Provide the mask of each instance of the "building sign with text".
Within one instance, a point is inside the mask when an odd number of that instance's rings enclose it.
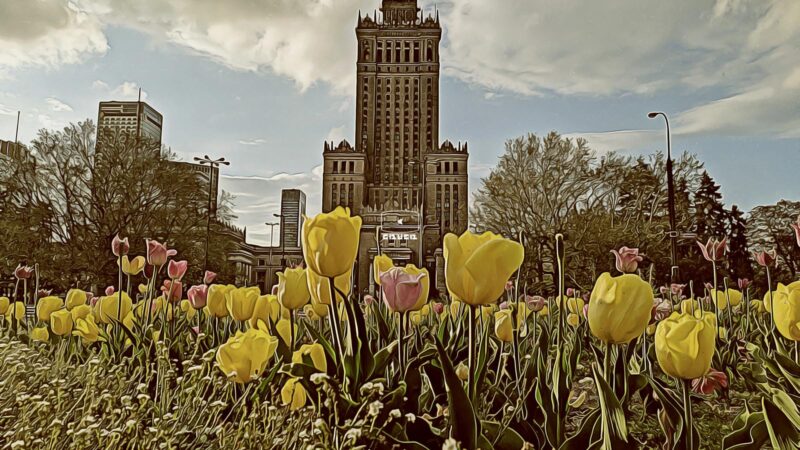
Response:
[[[416,233],[403,233],[385,232],[381,234],[381,241],[417,241],[418,237]]]

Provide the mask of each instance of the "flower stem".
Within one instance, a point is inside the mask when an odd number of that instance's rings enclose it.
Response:
[[[684,415],[686,438],[687,445],[686,450],[694,450],[693,422],[691,398],[691,393],[690,380],[680,380],[682,388],[684,407]]]
[[[474,376],[475,378],[475,306],[470,305],[468,313],[468,359],[468,396],[471,402],[473,401],[475,388],[474,387],[475,381]]]

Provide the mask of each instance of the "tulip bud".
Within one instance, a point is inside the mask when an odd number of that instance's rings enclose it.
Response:
[[[281,389],[280,395],[282,404],[290,407],[290,411],[295,411],[305,406],[307,399],[307,392],[301,383],[300,383],[298,378],[289,378]]]
[[[642,261],[644,255],[639,255],[639,248],[629,248],[624,246],[617,250],[610,250],[615,256],[615,263],[617,270],[623,273],[635,273],[638,268],[638,263]]]
[[[0,297],[0,315],[6,315],[9,309],[10,303],[10,299],[7,297]]]
[[[116,234],[112,240],[112,253],[118,258],[121,256],[128,254],[130,248],[128,238],[121,239],[119,235],[120,234]]]
[[[87,304],[87,294],[85,291],[78,289],[71,289],[66,293],[66,298],[65,305],[68,310],[71,310],[78,306]]]
[[[21,280],[30,279],[34,272],[33,268],[29,266],[18,265],[14,272],[16,278]]]
[[[629,274],[613,277],[607,273],[603,273],[597,280],[591,294],[589,305],[588,320],[592,333],[601,340],[608,343],[618,344],[627,343],[643,334],[650,321],[654,297],[650,285],[637,275]]]
[[[45,297],[38,300],[36,309],[37,311],[37,316],[40,321],[45,322],[49,321],[52,313],[62,308],[63,306],[63,302],[60,298],[51,296],[49,297]]]
[[[277,272],[278,282],[277,297],[282,306],[291,310],[295,310],[301,308],[310,301],[310,294],[308,286],[307,273],[306,269],[298,268],[296,269],[287,269],[282,272]]]
[[[710,262],[720,261],[723,257],[727,249],[727,239],[726,237],[719,241],[715,239],[709,238],[706,244],[702,244],[699,240],[697,243],[700,248],[704,258]]]
[[[543,310],[546,305],[546,300],[544,297],[536,295],[537,296],[526,296],[525,303],[528,308],[533,312],[537,313]]]
[[[682,314],[674,313],[669,317],[658,324],[655,337],[655,344],[657,359],[663,371],[667,374],[675,377],[689,380],[697,378],[706,374],[710,368],[715,349],[715,336],[717,329],[717,321],[714,313],[706,312],[701,315]]]
[[[422,293],[423,286],[421,280],[427,276],[427,271],[415,273],[415,274],[410,273],[403,268],[395,267],[381,274],[381,283],[383,290],[383,299],[390,311],[403,313],[414,310]]]
[[[170,260],[168,266],[168,275],[170,279],[175,280],[181,280],[185,274],[187,270],[188,266],[188,262],[186,260],[178,261]]]
[[[302,232],[303,236],[302,243],[306,266],[313,272],[327,278],[335,278],[351,271],[358,252],[360,233],[362,220],[359,216],[351,217],[349,208],[337,207],[334,211],[327,213],[322,213],[312,218],[306,218],[303,222]]]
[[[231,317],[240,322],[249,320],[253,315],[255,305],[260,293],[258,287],[240,288],[235,288],[228,291],[225,296],[227,310]]]
[[[795,232],[797,245],[800,246],[800,215],[797,220],[797,222],[791,224],[792,227]]]
[[[372,295],[366,294],[363,298],[365,305],[367,305],[368,306],[373,304],[376,300]]]
[[[506,282],[505,289],[506,291],[510,291],[514,289],[514,282],[509,280],[509,281]]]
[[[432,304],[432,308],[434,312],[437,316],[442,314],[444,311],[444,304],[440,302],[435,302]]]
[[[38,327],[31,330],[30,335],[31,340],[36,341],[43,342],[47,342],[49,339],[49,333],[46,327]]]
[[[163,244],[157,241],[146,239],[147,253],[147,263],[153,266],[162,266],[166,263],[168,258],[177,254],[177,251],[173,249],[168,249],[166,244]]]
[[[373,277],[375,284],[380,285],[381,283],[380,277],[382,273],[387,271],[394,267],[394,261],[387,255],[381,254],[373,258]]]
[[[503,342],[511,342],[513,339],[513,323],[510,310],[501,310],[495,314],[495,333],[498,339]]]
[[[113,286],[107,286],[104,292],[106,296],[110,296],[114,294],[115,292],[115,287]]]
[[[692,380],[692,390],[698,394],[709,395],[715,391],[724,388],[728,386],[728,380],[726,374],[711,368],[706,374],[701,377]]]
[[[270,335],[261,329],[251,328],[244,332],[239,331],[217,350],[216,361],[221,370],[228,378],[237,383],[246,383],[263,374],[278,345],[278,338]]]
[[[211,284],[216,279],[217,275],[217,273],[210,271],[206,270],[204,274],[203,283],[207,285]]]
[[[448,232],[444,239],[445,278],[447,287],[451,295],[472,306],[488,305],[497,301],[503,294],[506,283],[522,263],[524,256],[524,247],[519,243],[488,232],[478,235],[466,230],[460,237]]]
[[[63,309],[50,314],[50,323],[53,333],[59,336],[64,336],[70,334],[73,328],[73,317],[70,311]]]
[[[201,285],[196,285],[192,286],[188,289],[187,296],[189,301],[194,309],[202,309],[207,304],[208,286],[205,284]]]
[[[753,254],[755,258],[759,265],[763,267],[767,267],[772,265],[777,257],[776,252],[774,249],[770,251],[766,251],[754,252]]]
[[[469,375],[469,371],[466,365],[462,362],[460,363],[459,363],[455,369],[457,375],[460,380],[465,381],[467,380]]]
[[[172,302],[179,302],[182,298],[182,282],[175,280],[164,280],[161,289],[162,292],[167,299]]]
[[[737,282],[739,289],[742,291],[746,290],[752,283],[752,281],[746,278],[742,279],[743,278],[739,278]]]
[[[788,285],[779,284],[773,296],[771,307],[772,315],[777,329],[781,335],[788,339],[795,341],[800,341],[800,281],[796,281]]]

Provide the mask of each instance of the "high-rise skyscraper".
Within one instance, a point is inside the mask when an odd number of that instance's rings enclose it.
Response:
[[[448,232],[462,233],[466,228],[468,219],[467,162],[467,144],[439,143],[439,89],[440,69],[439,48],[442,32],[437,13],[424,17],[416,0],[383,0],[379,15],[359,17],[356,31],[357,45],[355,146],[346,141],[324,144],[323,211],[330,211],[339,205],[346,206],[364,219],[361,238],[359,290],[369,278],[369,262],[378,253],[388,253],[396,259],[426,266],[433,273],[441,264],[441,239]]]
[[[98,135],[107,130],[114,132],[127,132],[141,138],[147,138],[160,146],[162,138],[163,118],[161,114],[145,102],[137,101],[110,101],[99,103],[98,124]]]
[[[301,241],[303,216],[306,212],[306,196],[303,191],[296,189],[283,189],[281,196],[281,227],[280,246],[286,249],[301,248]]]

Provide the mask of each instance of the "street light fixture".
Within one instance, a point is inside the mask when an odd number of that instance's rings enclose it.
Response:
[[[676,229],[675,204],[674,191],[673,166],[671,155],[671,136],[669,122],[667,115],[663,112],[650,112],[647,118],[654,119],[659,116],[663,116],[666,126],[667,156],[666,164],[668,193],[669,234],[671,249],[671,262],[670,279],[671,283],[677,283],[679,278],[679,269],[677,261],[677,243],[678,233]]]
[[[283,232],[284,224],[284,218],[282,214],[273,213],[274,218],[279,218],[280,223],[279,224],[279,229],[281,233]],[[281,256],[281,269],[283,269],[284,261],[284,244],[285,246],[282,235],[280,238]],[[270,263],[271,265],[271,260]]]
[[[272,279],[272,273],[271,269],[274,245],[273,242],[274,231],[274,227],[280,224],[276,222],[266,222],[265,225],[270,227],[270,244],[268,265],[267,272],[269,275],[268,283],[272,284],[271,283]],[[265,289],[267,288],[266,283],[267,285],[267,280],[265,280]]]
[[[213,189],[213,179],[214,169],[222,165],[228,166],[230,163],[223,158],[212,160],[208,155],[204,155],[204,158],[193,157],[194,161],[201,165],[209,164],[209,185],[208,198],[207,219],[206,230],[205,245],[204,262],[203,266],[204,272],[208,269],[208,256],[210,232],[211,213]]]

